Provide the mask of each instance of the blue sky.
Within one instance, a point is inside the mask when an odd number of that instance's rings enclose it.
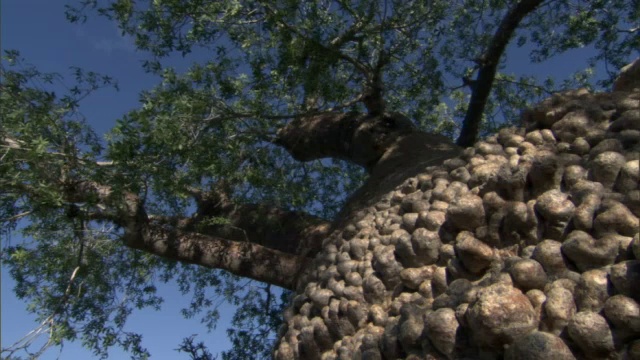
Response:
[[[64,16],[64,1],[46,0],[3,0],[1,6],[1,49],[17,49],[31,63],[41,71],[68,74],[68,66],[75,66],[111,76],[119,82],[120,92],[110,89],[99,91],[82,102],[81,111],[99,133],[104,133],[114,125],[116,119],[138,106],[138,95],[141,90],[152,88],[159,78],[143,73],[141,66],[144,55],[136,51],[131,39],[121,36],[114,24],[102,19],[94,19],[85,25],[68,24]],[[218,330],[208,335],[205,328],[196,320],[184,320],[178,311],[186,300],[179,293],[175,285],[171,284],[159,288],[166,301],[161,311],[156,312],[150,310],[135,312],[128,322],[127,330],[141,333],[144,337],[144,344],[150,351],[153,359],[165,359],[186,358],[173,351],[184,337],[194,334],[199,334],[198,340],[205,340],[213,352],[229,348],[225,330],[233,311],[229,307],[222,310]],[[33,318],[24,309],[24,305],[12,294],[13,282],[6,271],[2,271],[1,284],[1,342],[4,347],[20,338],[37,326]],[[526,73],[542,75],[565,75],[584,65],[584,61],[591,52],[587,50],[577,50],[549,62],[533,66],[529,64],[526,53],[510,52],[510,70],[519,72],[526,68]],[[42,359],[92,359],[91,353],[74,344],[66,344],[61,354],[55,349],[50,350]],[[111,358],[126,358],[122,352],[113,351]],[[176,65],[186,65],[177,58]]]
[[[141,90],[150,88],[157,83],[158,78],[144,73],[141,68],[141,62],[144,58],[143,54],[137,52],[131,40],[121,36],[114,24],[102,19],[93,19],[84,25],[75,25],[67,22],[64,15],[64,1],[46,0],[3,0],[1,4],[1,49],[18,49],[24,58],[43,72],[56,72],[67,76],[69,66],[75,66],[114,77],[119,82],[120,90],[106,89],[98,91],[82,102],[81,111],[99,133],[104,133],[114,125],[116,119],[138,106],[138,95]],[[230,348],[225,330],[234,310],[229,307],[222,308],[220,324],[213,333],[207,334],[207,329],[196,319],[186,320],[180,315],[180,310],[188,300],[181,295],[174,283],[159,287],[160,294],[166,299],[161,311],[146,310],[134,312],[127,324],[127,330],[144,334],[143,343],[152,354],[152,359],[166,359],[187,358],[186,354],[180,354],[175,351],[182,339],[193,334],[199,334],[197,340],[206,342],[213,353]],[[15,297],[12,290],[14,283],[4,267],[1,276],[1,343],[3,347],[10,345],[36,327],[35,318],[25,311],[25,304]],[[90,359],[94,356],[79,345],[66,343],[61,353],[56,349],[50,349],[41,359]],[[115,349],[110,354],[110,359],[128,358],[125,354]],[[12,242],[20,241],[15,235]]]

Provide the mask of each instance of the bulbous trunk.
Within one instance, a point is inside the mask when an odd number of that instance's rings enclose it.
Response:
[[[558,94],[522,114],[523,128],[509,128],[462,151],[443,139],[419,132],[401,135],[370,167],[371,178],[348,202],[304,277],[298,280],[297,293],[285,315],[285,320],[275,352],[275,359],[388,359],[405,358],[452,359],[503,358],[507,359],[640,358],[640,241],[638,230],[640,211],[639,165],[640,145],[640,92],[623,92],[591,94],[583,90]]]

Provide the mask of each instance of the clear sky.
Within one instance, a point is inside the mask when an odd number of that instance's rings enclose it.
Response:
[[[114,24],[102,19],[94,19],[84,25],[69,24],[64,17],[64,4],[68,1],[56,0],[3,0],[1,4],[1,49],[16,49],[31,63],[44,72],[56,72],[67,75],[69,66],[75,66],[114,77],[119,82],[120,92],[110,89],[98,91],[83,102],[81,110],[99,134],[104,133],[114,125],[116,119],[137,106],[139,92],[156,84],[157,78],[142,71],[141,65],[144,55],[138,52],[130,39],[122,37]],[[213,352],[224,350],[230,346],[224,331],[234,310],[226,307],[221,313],[222,317],[217,330],[210,334],[197,320],[184,320],[178,311],[187,300],[181,296],[174,284],[158,288],[166,300],[161,311],[156,312],[149,310],[134,312],[127,325],[127,330],[141,333],[144,337],[143,344],[152,353],[152,359],[165,359],[186,358],[186,354],[180,355],[174,351],[183,338],[195,334],[199,334],[198,340],[204,340]],[[4,348],[37,326],[33,317],[24,311],[25,305],[15,298],[12,289],[14,284],[3,267],[1,281],[1,343]],[[549,62],[534,66],[529,65],[526,54],[511,53],[509,70],[519,72],[525,67],[529,74],[565,75],[583,65],[589,50],[578,50]],[[92,359],[91,353],[74,344],[66,344],[61,353],[54,349],[50,350],[42,359]],[[110,356],[115,359],[125,358],[125,354],[113,351]],[[185,65],[176,59],[176,65]]]

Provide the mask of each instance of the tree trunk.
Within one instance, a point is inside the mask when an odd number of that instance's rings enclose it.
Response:
[[[508,129],[463,151],[445,139],[416,131],[389,113],[374,119],[336,115],[301,120],[280,132],[280,143],[301,160],[329,156],[351,160],[368,168],[370,179],[347,203],[304,275],[297,278],[296,295],[286,313],[275,353],[275,359],[490,359],[597,358],[638,357],[637,327],[640,278],[638,223],[640,215],[640,194],[637,156],[640,151],[638,120],[640,93],[591,94],[579,91],[559,94],[523,114],[526,129]],[[321,129],[322,137],[313,137],[314,129]]]

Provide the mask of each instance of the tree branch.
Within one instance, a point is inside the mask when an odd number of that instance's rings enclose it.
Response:
[[[77,181],[70,183],[59,183],[65,206],[76,206],[77,202],[87,204],[86,219],[111,222],[122,228],[124,241],[127,246],[166,258],[229,271],[234,274],[292,289],[297,274],[320,247],[322,241],[330,229],[330,223],[302,212],[287,211],[271,206],[256,204],[233,204],[221,189],[219,193],[191,191],[198,203],[198,212],[189,218],[147,216],[142,199],[132,193],[114,191],[110,186],[91,181]],[[37,191],[26,184],[19,184],[13,189],[29,197],[37,197]],[[226,219],[227,223],[220,226],[206,221],[216,216]]]
[[[368,25],[369,25],[375,14],[374,9],[374,3],[371,3],[369,10],[365,16],[361,17],[351,9],[347,5],[347,4],[341,1],[337,1],[341,8],[348,12],[354,19],[352,26],[343,33],[339,35],[330,41],[330,47],[337,49],[341,48],[344,44],[355,39],[357,34],[362,30]]]
[[[198,212],[191,218],[168,218],[147,216],[141,200],[135,195],[127,193],[120,199],[115,199],[109,187],[90,182],[76,184],[71,200],[75,201],[90,197],[98,197],[100,203],[115,210],[92,214],[92,219],[102,219],[112,221],[123,228],[125,244],[129,247],[165,258],[228,271],[237,275],[287,288],[293,288],[296,276],[307,262],[308,251],[302,256],[296,253],[299,247],[311,246],[313,241],[317,247],[329,228],[329,222],[298,212],[290,212],[262,205],[236,205],[230,202],[223,192],[202,192],[190,189],[198,203]],[[228,227],[207,224],[205,220],[212,216],[228,217],[229,225],[242,230],[244,237],[230,232]],[[216,235],[231,236],[226,238]]]
[[[460,135],[456,142],[459,146],[466,147],[473,145],[477,139],[481,119],[488,98],[490,94],[500,58],[504,52],[508,43],[512,37],[523,18],[536,9],[544,0],[522,0],[507,12],[501,22],[484,54],[479,58],[479,69],[477,77],[474,84],[469,104],[462,127]]]
[[[388,59],[383,49],[381,49],[378,55],[378,57],[365,86],[365,90],[362,97],[362,101],[367,109],[369,114],[375,116],[383,114],[386,108],[383,94],[384,92],[384,88],[382,78],[382,71],[384,67],[388,63]]]
[[[379,160],[399,138],[417,131],[409,119],[398,113],[386,113],[376,116],[353,113],[325,113],[314,116],[297,118],[279,130],[275,144],[282,146],[298,161],[308,161],[323,158],[336,158],[345,160],[361,166],[370,172]]]
[[[209,268],[222,269],[237,275],[289,289],[293,289],[298,275],[308,261],[306,257],[289,254],[249,242],[238,242],[196,233],[186,232],[160,225],[150,223],[143,225],[138,222],[128,229],[137,228],[136,232],[126,231],[125,236],[125,244],[129,247],[168,259],[195,264]]]
[[[197,212],[191,217],[175,217],[164,219],[164,223],[170,225],[180,231],[201,233],[206,236],[220,238],[232,241],[252,243],[293,255],[304,253],[310,257],[320,250],[321,242],[330,230],[330,222],[300,211],[289,211],[264,204],[237,204],[227,195],[230,191],[222,185],[207,192],[194,188],[188,190],[197,202]],[[127,218],[135,216],[140,201],[136,195],[127,193],[114,194],[110,186],[91,181],[78,181],[58,179],[50,179],[61,192],[66,206],[82,203],[90,204],[86,212],[91,220],[107,221],[125,228],[128,223]],[[12,184],[17,193],[24,194],[38,201],[38,191],[27,184]],[[22,149],[18,141],[3,137],[2,142],[13,148]],[[12,221],[26,214],[21,214],[2,221]]]
[[[290,254],[300,254],[303,250],[309,257],[320,250],[321,242],[330,230],[330,221],[299,211],[289,211],[265,204],[239,204],[232,201],[223,189],[219,188],[214,191],[206,192],[200,191],[192,192],[197,204],[197,213],[185,223],[182,229],[201,233],[234,241],[250,242]],[[211,223],[210,219],[221,219],[221,223]]]

